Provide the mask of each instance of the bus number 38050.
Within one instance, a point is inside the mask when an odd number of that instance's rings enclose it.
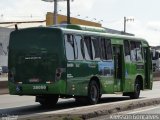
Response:
[[[43,85],[38,85],[40,86],[33,86],[33,90],[46,90],[47,87]]]

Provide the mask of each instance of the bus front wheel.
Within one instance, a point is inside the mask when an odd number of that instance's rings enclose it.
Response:
[[[100,89],[96,81],[92,80],[89,84],[88,93],[88,100],[89,104],[93,104],[91,105],[98,103],[100,95]]]
[[[138,99],[140,95],[140,89],[141,91],[140,86],[140,84],[138,80],[136,80],[134,87],[134,92],[130,93],[130,98],[133,99]]]

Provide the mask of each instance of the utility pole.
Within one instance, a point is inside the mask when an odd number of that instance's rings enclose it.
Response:
[[[54,23],[56,26],[57,22],[57,12],[58,14],[57,9],[57,0],[54,0]]]
[[[54,24],[57,24],[57,14],[58,14],[57,10],[57,6],[58,2],[63,1],[67,1],[67,24],[68,24],[72,23],[70,21],[70,0],[43,0],[41,1],[50,2],[54,2],[54,17],[53,21],[54,19]],[[73,1],[74,0],[72,0],[72,1]]]
[[[128,18],[124,17],[124,34],[126,31],[126,23],[129,21],[134,21],[134,18]]]
[[[54,15],[53,20],[53,24],[57,24],[57,12],[58,14],[57,10],[57,6],[59,1],[63,1],[61,0],[43,0],[41,1],[48,2],[54,2],[54,6],[53,17]]]
[[[124,17],[124,34],[126,31],[126,17]]]
[[[67,24],[70,24],[70,0],[67,0]]]

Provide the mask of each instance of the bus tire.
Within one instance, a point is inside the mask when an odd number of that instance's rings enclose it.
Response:
[[[49,96],[36,96],[36,102],[38,102],[44,107],[54,107],[58,101],[59,96],[57,95],[51,95]]]
[[[88,103],[92,105],[98,103],[100,96],[100,89],[96,81],[94,80],[93,80],[89,83],[88,92]]]
[[[130,98],[133,99],[138,99],[140,95],[140,90],[141,90],[139,81],[137,80],[136,79],[134,86],[134,92],[130,93]]]

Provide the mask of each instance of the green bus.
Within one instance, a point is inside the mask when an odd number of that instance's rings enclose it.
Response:
[[[105,29],[101,28],[78,25],[62,25],[59,26],[27,28],[13,31],[10,36],[9,47],[8,67],[9,69],[8,79],[9,83],[9,90],[11,95],[30,95],[36,97],[36,101],[43,105],[55,105],[59,98],[74,98],[78,102],[85,101],[90,104],[96,104],[100,99],[102,94],[111,94],[122,93],[123,96],[128,96],[133,99],[139,98],[140,92],[141,90],[152,89],[152,65],[150,48],[146,40],[132,36],[105,33]]]

